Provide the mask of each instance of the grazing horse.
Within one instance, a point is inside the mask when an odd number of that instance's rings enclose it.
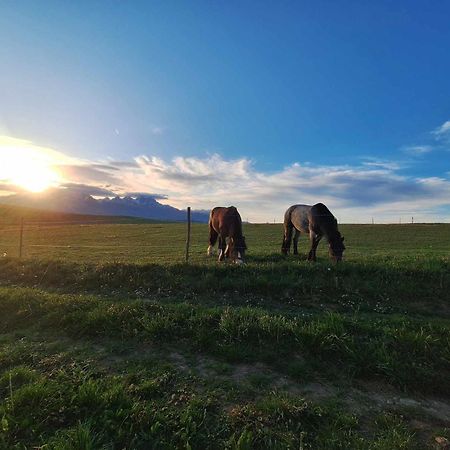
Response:
[[[316,261],[316,250],[319,243],[324,235],[329,242],[329,256],[336,262],[341,261],[345,247],[343,243],[344,239],[338,231],[337,221],[327,207],[323,203],[318,203],[312,206],[308,205],[293,205],[286,211],[284,219],[284,237],[282,247],[282,254],[289,254],[293,230],[295,230],[293,241],[293,253],[298,255],[298,241],[300,233],[308,233],[310,238],[311,246],[308,256],[308,260],[312,261]]]
[[[209,220],[209,244],[207,252],[208,256],[213,255],[213,248],[218,238],[219,240],[219,261],[223,261],[225,257],[230,258],[237,263],[243,263],[246,248],[245,238],[242,234],[242,221],[238,211],[233,205],[229,207],[216,207],[211,210]],[[228,246],[226,240],[228,237]]]

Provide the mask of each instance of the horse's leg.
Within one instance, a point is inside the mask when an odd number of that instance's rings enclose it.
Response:
[[[214,229],[210,223],[209,226],[209,245],[207,250],[207,254],[208,256],[212,256],[214,253],[214,245],[216,244],[218,236],[218,234]]]
[[[225,248],[224,252],[225,258],[229,258],[230,256],[230,242],[228,242]],[[230,237],[229,239],[231,239]]]
[[[225,249],[226,245],[226,237],[222,235],[219,235],[219,249],[220,249],[218,261],[222,261],[225,259],[226,253]]]
[[[235,247],[235,242],[234,238],[230,237],[225,251],[226,258],[231,259],[232,259],[234,263],[237,257],[237,253]]]
[[[319,243],[322,237],[323,236],[319,235],[312,231],[310,231],[310,236],[311,248],[308,257],[308,261],[316,261],[316,250]]]
[[[287,223],[284,223],[284,235],[282,247],[282,253],[284,254],[288,254],[290,250],[292,236],[293,226],[291,222]]]
[[[220,234],[218,236],[218,260],[221,261],[222,255],[222,238]]]
[[[300,231],[296,229],[295,229],[293,241],[293,253],[294,255],[298,255],[298,242],[300,234]]]

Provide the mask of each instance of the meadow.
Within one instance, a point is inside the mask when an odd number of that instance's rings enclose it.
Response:
[[[0,448],[11,449],[171,449],[260,449],[407,449],[442,448],[450,438],[450,224],[380,225],[340,225],[347,246],[344,262],[336,267],[328,260],[325,241],[320,244],[317,264],[306,262],[308,242],[301,237],[298,257],[280,255],[282,228],[281,224],[243,224],[249,250],[245,266],[221,264],[206,256],[207,225],[193,224],[189,264],[184,263],[186,232],[185,224],[143,223],[40,223],[29,220],[24,226],[23,259],[18,259],[19,226],[15,221],[0,221]]]

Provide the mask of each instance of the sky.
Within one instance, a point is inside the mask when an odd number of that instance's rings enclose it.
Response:
[[[395,222],[415,217],[416,221],[450,221],[450,3],[446,1],[328,1],[194,2],[44,1],[4,1],[0,6],[0,189],[3,195],[23,190],[38,191],[50,186],[78,190],[96,195],[154,194],[173,206],[207,209],[217,205],[235,205],[249,221],[281,221],[285,209],[292,204],[325,202],[342,222]]]

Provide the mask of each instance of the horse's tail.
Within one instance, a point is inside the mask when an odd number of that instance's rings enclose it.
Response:
[[[218,237],[218,233],[210,226],[209,231],[209,245],[212,247],[214,247],[217,241]]]
[[[284,225],[291,224],[289,225],[293,226],[291,219],[292,214],[293,210],[298,206],[296,205],[291,205],[293,206],[289,207],[285,213],[284,220]]]
[[[293,228],[293,224],[291,218],[292,213],[296,206],[297,205],[292,205],[294,206],[289,207],[285,214],[284,219],[284,234],[282,246],[281,250],[283,254],[285,254],[289,253],[290,248],[291,244]]]
[[[213,211],[215,210],[211,210],[208,224],[209,226],[209,245],[212,247],[214,247],[216,243],[218,238],[218,234],[216,230],[214,229],[213,224]]]

